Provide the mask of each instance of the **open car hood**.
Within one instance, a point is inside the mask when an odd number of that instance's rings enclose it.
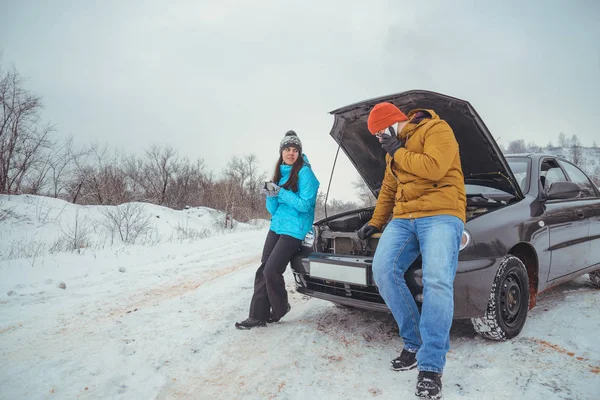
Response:
[[[504,191],[518,198],[524,198],[523,194],[504,156],[483,121],[469,102],[438,93],[421,90],[414,90],[396,94],[367,100],[331,111],[335,118],[330,134],[341,147],[375,196],[378,195],[385,172],[385,152],[376,138],[368,132],[367,123],[369,112],[375,104],[384,101],[394,104],[406,114],[414,108],[432,109],[452,127],[459,146],[462,168],[466,184],[485,186]]]

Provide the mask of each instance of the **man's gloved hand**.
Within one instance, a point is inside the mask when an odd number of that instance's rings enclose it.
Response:
[[[405,145],[398,139],[396,135],[382,135],[380,138],[381,147],[393,158],[395,152],[399,149]]]
[[[378,232],[380,230],[376,227],[372,226],[367,223],[363,226],[357,231],[357,235],[359,239],[364,240],[373,235],[373,234]]]

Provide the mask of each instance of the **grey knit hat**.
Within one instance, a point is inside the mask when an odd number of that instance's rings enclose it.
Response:
[[[281,140],[280,144],[279,153],[281,153],[285,148],[289,147],[293,147],[297,149],[299,153],[302,153],[302,144],[299,138],[296,133],[292,130],[291,130],[287,132],[286,133],[283,139]]]

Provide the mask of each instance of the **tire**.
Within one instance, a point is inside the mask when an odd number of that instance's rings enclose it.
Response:
[[[504,341],[518,335],[521,331],[525,323],[529,306],[529,283],[526,267],[520,259],[511,255],[507,255],[500,264],[493,283],[486,311],[483,317],[471,319],[475,331],[485,339],[500,341]]]
[[[597,270],[589,273],[589,278],[593,286],[600,289],[600,270]]]

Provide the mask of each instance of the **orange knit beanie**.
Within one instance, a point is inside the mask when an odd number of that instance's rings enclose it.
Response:
[[[375,105],[371,111],[368,118],[368,128],[372,135],[394,124],[395,123],[408,120],[408,117],[399,109],[394,105],[388,102],[383,102]]]

